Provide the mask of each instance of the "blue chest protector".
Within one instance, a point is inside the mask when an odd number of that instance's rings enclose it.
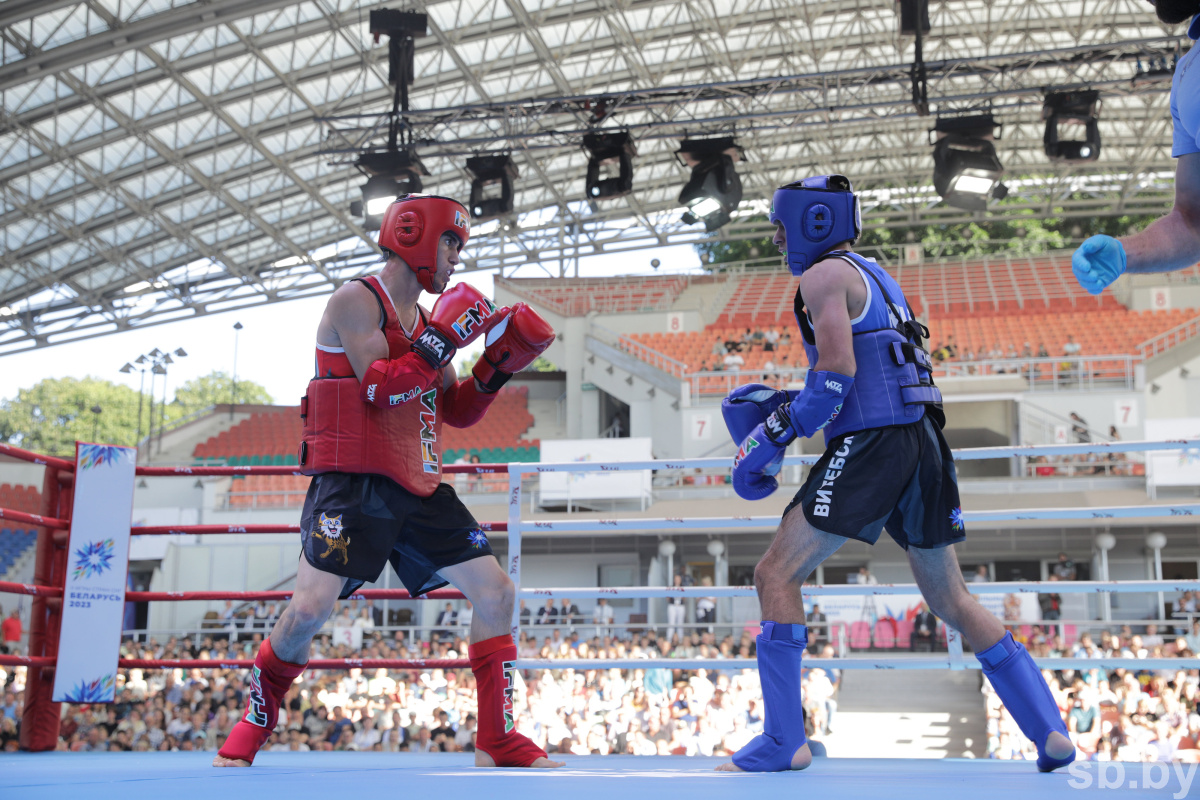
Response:
[[[941,406],[941,393],[933,383],[930,357],[921,340],[928,337],[928,330],[916,321],[897,282],[873,261],[848,251],[831,251],[824,258],[840,258],[855,267],[863,277],[868,293],[866,306],[858,318],[852,321],[853,346],[856,366],[853,385],[839,414],[824,430],[826,442],[842,434],[873,428],[908,424],[919,421],[928,410],[941,427],[945,421]],[[813,328],[805,310],[802,295],[798,289],[795,299],[795,314],[802,333],[810,368],[817,369],[818,355]]]

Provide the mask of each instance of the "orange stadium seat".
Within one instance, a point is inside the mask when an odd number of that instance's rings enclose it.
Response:
[[[535,423],[528,409],[528,388],[523,387],[506,387],[499,392],[488,411],[488,424],[464,429],[442,426],[442,441],[446,464],[470,454],[478,455],[481,461],[537,461],[541,442],[524,440],[524,435]],[[278,411],[256,413],[231,428],[196,445],[192,456],[200,462],[214,461],[240,465],[296,465],[296,453],[302,430],[297,408],[289,407]],[[293,483],[270,482],[279,477],[291,480],[290,476],[245,476],[231,488],[230,504],[235,507],[299,505],[303,495],[287,495],[283,493],[296,491]],[[306,489],[306,479],[299,479]]]
[[[38,514],[43,513],[41,494],[37,487],[7,484],[0,484],[0,507],[25,513]],[[28,523],[20,523],[9,520],[0,519],[0,531],[7,531],[26,530],[30,527]]]
[[[1030,258],[1006,258],[923,266],[901,266],[891,269],[917,314],[926,320],[931,330],[932,347],[954,338],[961,360],[968,354],[986,354],[998,345],[1006,356],[1012,349],[1021,354],[1027,341],[1035,354],[1041,344],[1052,357],[1060,356],[1068,335],[1073,335],[1084,356],[1135,354],[1142,343],[1198,316],[1197,310],[1129,311],[1108,292],[1097,299],[1082,290],[1071,275],[1069,257],[1055,255]],[[745,381],[759,380],[768,358],[780,370],[808,367],[791,311],[798,278],[780,270],[729,278],[740,283],[714,322],[701,332],[633,334],[631,340],[684,364],[686,372],[707,371],[723,358],[718,344],[731,339],[740,342],[747,327],[791,332],[791,342],[770,353],[757,349],[742,353]],[[700,393],[727,392],[728,380],[723,377],[700,380]],[[1093,369],[1122,370],[1125,361],[1094,362]]]

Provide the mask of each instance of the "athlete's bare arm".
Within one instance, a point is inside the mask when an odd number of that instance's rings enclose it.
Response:
[[[811,368],[820,371],[830,371],[853,377],[856,371],[852,337],[851,312],[857,317],[866,301],[866,289],[856,269],[840,259],[826,259],[807,270],[801,279],[801,291],[814,327],[814,334],[819,354],[819,363]]]
[[[317,330],[317,344],[328,347],[342,347],[357,377],[361,381],[368,367],[376,360],[388,358],[388,344],[384,333],[380,326],[380,309],[374,294],[359,282],[355,281],[345,284],[334,292],[327,305]]]
[[[1174,206],[1167,215],[1155,221],[1138,233],[1120,239],[1126,251],[1128,272],[1163,272],[1186,268],[1200,261],[1200,153],[1192,153],[1178,157],[1175,184],[1176,190]]]

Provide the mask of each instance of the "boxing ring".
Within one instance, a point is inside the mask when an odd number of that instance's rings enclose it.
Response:
[[[1039,774],[1030,761],[819,758],[801,774],[736,774],[711,772],[728,757],[567,756],[562,770],[475,769],[472,754],[262,752],[251,769],[213,769],[211,752],[143,753],[51,753],[57,740],[59,704],[50,702],[65,578],[74,463],[0,444],[0,453],[46,466],[41,516],[0,508],[0,518],[39,527],[34,584],[0,583],[0,591],[33,596],[29,656],[0,656],[0,665],[29,667],[21,737],[22,753],[0,755],[0,786],[8,797],[126,799],[134,792],[168,793],[174,798],[208,797],[222,791],[317,795],[340,790],[440,792],[452,778],[456,791],[485,792],[502,799],[568,793],[578,800],[609,800],[614,790],[636,799],[677,793],[698,800],[716,800],[740,789],[726,781],[752,781],[753,790],[769,792],[809,791],[841,798],[890,796],[898,800],[922,800],[945,791],[969,791],[974,798],[1061,797],[1066,791],[1117,792],[1123,798],[1200,796],[1197,765],[1082,762],[1053,774]],[[508,474],[508,520],[479,523],[483,529],[508,534],[508,570],[520,599],[572,598],[753,597],[752,587],[521,588],[522,534],[649,535],[705,531],[748,532],[773,530],[778,516],[521,520],[522,476],[552,472],[669,470],[730,466],[727,457],[608,463],[449,465],[444,472]],[[963,511],[964,522],[1178,518],[1200,516],[1200,504],[1159,504],[1140,506]],[[971,593],[1036,593],[1051,585],[1056,593],[1200,591],[1200,580],[1151,581],[1007,582],[967,585]],[[954,451],[958,460],[1200,448],[1200,441],[1176,440],[1088,444],[976,448]],[[961,636],[947,628],[947,654],[928,658],[805,658],[805,666],[874,670],[917,669],[980,669],[977,659],[963,652]],[[755,669],[755,659],[521,659],[515,664],[520,670],[622,668]],[[1041,668],[1197,669],[1200,659],[1038,658]],[[312,660],[309,669],[468,669],[467,659],[347,659]],[[126,591],[126,601],[285,600],[292,592]],[[299,525],[132,526],[132,535],[299,533]],[[300,474],[292,467],[137,467],[138,476],[204,476]],[[804,596],[916,594],[914,584],[856,585],[804,586]],[[252,660],[120,659],[120,668],[250,668]],[[366,599],[411,599],[405,590],[372,589],[353,596]],[[463,598],[456,590],[437,590],[417,599]],[[786,465],[813,464],[819,456],[788,456]],[[514,606],[513,633],[518,632],[518,605]]]

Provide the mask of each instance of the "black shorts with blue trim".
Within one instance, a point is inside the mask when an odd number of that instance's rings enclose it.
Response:
[[[408,591],[415,596],[444,586],[449,582],[439,574],[439,569],[493,554],[486,534],[449,485],[442,483],[428,499],[413,494],[389,478],[377,475],[330,472],[315,476],[309,487],[300,524],[304,559],[316,569],[346,578],[340,597],[346,598],[367,582],[376,582],[389,561]]]
[[[920,421],[908,425],[874,428],[834,438],[783,515],[800,505],[807,521],[816,529],[874,545],[883,529],[903,548],[932,549],[964,541],[965,533],[953,456],[938,425],[926,414]]]

